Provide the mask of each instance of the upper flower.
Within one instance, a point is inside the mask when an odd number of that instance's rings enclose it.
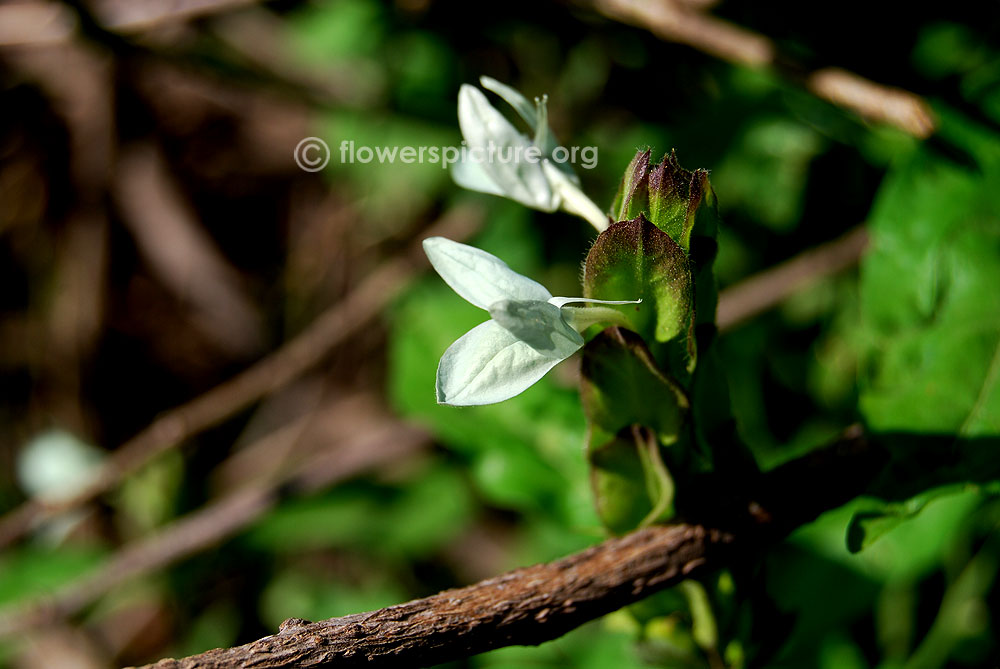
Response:
[[[479,405],[500,402],[521,393],[541,378],[547,371],[582,347],[584,342],[580,332],[595,323],[621,324],[621,312],[605,307],[581,308],[566,306],[571,303],[630,304],[640,301],[611,301],[581,298],[554,297],[540,284],[513,271],[500,259],[479,249],[440,237],[432,237],[423,241],[424,249],[434,268],[450,287],[467,301],[489,312],[492,319],[472,329],[451,345],[442,357],[437,370],[436,389],[438,403],[454,405]]]
[[[466,84],[460,88],[458,108],[459,124],[468,149],[467,158],[453,166],[452,175],[457,184],[469,189],[507,197],[530,207],[550,212],[561,209],[584,218],[600,232],[608,226],[607,216],[579,189],[579,179],[567,163],[553,159],[553,153],[559,146],[547,122],[546,97],[535,98],[533,105],[518,91],[488,77],[481,77],[480,82],[484,87],[500,96],[518,112],[534,133],[531,139],[521,133],[498,111],[492,106],[484,94],[474,87]]]

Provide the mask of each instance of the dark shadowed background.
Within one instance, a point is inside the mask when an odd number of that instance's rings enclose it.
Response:
[[[574,358],[518,398],[489,408],[455,409],[434,404],[436,362],[449,343],[484,318],[425,268],[418,241],[434,233],[477,244],[560,295],[579,295],[578,273],[592,236],[586,222],[459,189],[440,164],[341,163],[340,146],[452,146],[461,141],[456,114],[457,87],[487,74],[532,96],[548,93],[550,122],[563,144],[598,147],[597,167],[577,170],[591,199],[607,207],[636,148],[674,149],[685,168],[708,167],[723,215],[716,270],[723,293],[721,347],[741,434],[766,468],[823,443],[857,420],[881,429],[996,437],[1000,430],[995,348],[1000,339],[1000,180],[1000,20],[995,3],[939,3],[920,12],[904,4],[649,0],[638,13],[622,0],[589,3],[332,0],[309,2],[35,1],[0,3],[0,512],[0,665],[100,669],[242,643],[273,632],[289,616],[315,620],[386,606],[579,550],[604,538],[589,493]],[[999,506],[983,490],[954,486],[858,555],[846,550],[844,529],[864,498],[825,515],[774,549],[720,630],[720,652],[729,666],[861,668],[987,666],[996,659]],[[505,648],[454,665],[472,667],[704,666],[682,631],[691,621],[669,593],[628,613],[622,611],[539,648]],[[333,159],[315,174],[295,165],[294,147],[311,135],[329,143]],[[944,275],[971,295],[953,311],[935,310],[953,295],[924,282]],[[938,399],[928,405],[884,390],[929,385]],[[969,318],[931,333],[935,317],[960,312]],[[949,334],[973,325],[986,339],[952,340]],[[981,241],[960,236],[965,224],[984,231]]]

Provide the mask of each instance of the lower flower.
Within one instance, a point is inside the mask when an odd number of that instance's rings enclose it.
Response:
[[[438,366],[436,384],[437,401],[442,404],[465,406],[497,403],[521,393],[536,382],[555,365],[569,357],[584,345],[582,331],[594,324],[621,325],[623,321],[621,312],[604,307],[571,307],[572,303],[591,303],[608,305],[635,304],[642,300],[612,301],[581,298],[554,297],[540,284],[513,271],[500,259],[479,249],[439,237],[432,237],[423,241],[424,250],[436,271],[463,298],[490,313],[491,319],[470,330],[447,349]]]

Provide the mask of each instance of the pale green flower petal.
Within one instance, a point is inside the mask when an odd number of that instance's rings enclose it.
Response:
[[[549,157],[559,144],[548,125],[547,106],[547,96],[536,98],[533,104],[518,91],[496,80],[486,76],[482,76],[479,81],[483,87],[497,94],[513,107],[535,133],[533,143],[541,149],[543,156]],[[561,163],[560,168],[570,180],[579,181],[570,166]]]
[[[536,382],[561,360],[543,355],[492,320],[475,327],[451,345],[442,357],[437,370],[436,392],[438,403],[459,406],[467,406],[497,403],[518,395]]]
[[[554,211],[557,207],[557,202],[539,161],[525,160],[529,150],[540,151],[499,112],[489,102],[479,90],[469,85],[463,85],[459,92],[458,114],[460,127],[468,147],[469,162],[480,162],[483,171],[506,196],[527,206],[546,211]]]
[[[523,95],[515,89],[487,76],[480,76],[480,82],[483,87],[497,94],[515,109],[519,115],[523,118],[533,131],[537,131],[538,127],[538,113],[536,107]]]
[[[451,167],[451,175],[456,184],[469,190],[500,196],[506,196],[505,192],[494,182],[481,163],[474,161],[467,160],[454,163]]]
[[[584,345],[584,341],[580,334],[563,319],[560,309],[547,301],[529,300],[503,300],[492,305],[489,310],[492,318],[517,338],[544,355],[562,360],[568,357]]]
[[[546,164],[553,166],[561,172],[564,179],[579,187],[580,181],[569,162],[550,160],[555,150],[560,147],[557,139],[548,124],[547,105],[547,95],[540,98],[536,98],[535,103],[537,110],[537,125],[533,141],[536,146],[540,147],[545,158],[542,163],[543,170],[558,202],[559,192],[545,167]]]
[[[579,332],[596,323],[615,323],[622,319],[621,313],[605,306],[581,308],[564,306],[573,302],[607,304],[632,304],[640,301],[610,301],[587,298],[554,297],[540,284],[516,273],[498,258],[477,248],[439,237],[432,237],[423,241],[425,251],[435,269],[456,292],[471,303],[489,311],[492,319],[478,326],[456,341],[442,356],[437,373],[436,389],[438,403],[456,405],[475,405],[499,402],[518,394],[537,381],[551,368],[581,348],[585,342]]]
[[[431,237],[423,241],[424,250],[435,270],[455,292],[474,305],[487,310],[495,303],[505,300],[534,300],[547,301],[552,296],[544,286],[511,270],[502,260],[477,248],[440,237]]]
[[[547,97],[535,98],[534,105],[518,91],[489,77],[481,77],[480,82],[487,89],[496,93],[512,106],[534,131],[534,138],[530,139],[518,131],[489,101],[479,90],[469,85],[460,87],[458,110],[459,122],[468,150],[463,159],[452,167],[452,176],[457,184],[471,190],[504,196],[536,209],[550,212],[561,208],[588,221],[600,232],[608,227],[608,220],[604,212],[580,190],[580,182],[571,165],[564,161],[554,161],[554,151],[560,146],[548,125]]]

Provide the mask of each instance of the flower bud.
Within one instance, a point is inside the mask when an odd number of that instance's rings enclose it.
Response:
[[[714,196],[708,177],[708,171],[703,169],[689,171],[679,165],[674,151],[667,153],[659,164],[650,165],[650,149],[637,153],[626,170],[611,209],[611,215],[614,221],[631,220],[642,214],[648,221],[667,234],[688,253],[690,251],[691,237],[699,207],[704,203],[714,204]]]

